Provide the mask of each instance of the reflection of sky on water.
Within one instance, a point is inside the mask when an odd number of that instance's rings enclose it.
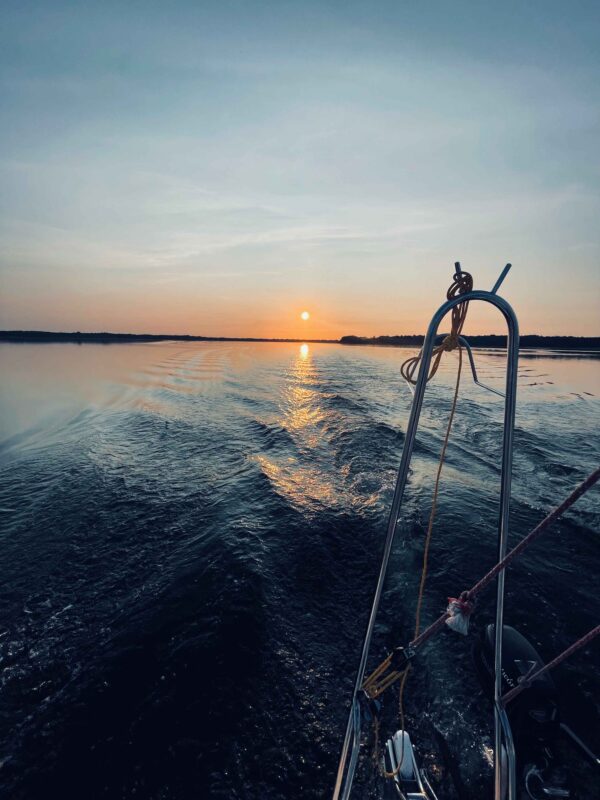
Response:
[[[254,414],[267,425],[279,426],[290,435],[296,451],[306,456],[313,474],[296,479],[311,486],[314,493],[324,498],[326,492],[316,489],[322,468],[331,482],[332,460],[327,452],[328,438],[361,417],[353,417],[364,404],[375,410],[378,418],[398,431],[405,423],[410,397],[399,375],[399,365],[413,349],[282,343],[186,343],[165,342],[149,344],[89,345],[57,344],[0,344],[0,366],[4,378],[0,387],[0,442],[28,432],[38,443],[52,430],[66,435],[71,421],[83,413],[88,415],[108,409],[134,408],[171,418],[186,417],[193,425],[206,413],[227,417],[242,402],[244,414]],[[600,398],[600,360],[587,354],[563,354],[541,351],[525,351],[520,359],[517,425],[534,429],[541,405],[547,415],[554,405],[576,404],[583,424],[591,410],[582,403]],[[447,354],[426,396],[423,425],[435,430],[440,421],[435,414],[429,419],[427,398],[431,402],[455,380],[456,354]],[[474,351],[479,377],[493,387],[503,389],[505,351]],[[475,403],[493,407],[502,400],[474,387],[467,369],[461,385],[461,397],[471,397]],[[278,468],[279,480],[291,470],[289,459],[299,454],[279,451],[262,455]],[[564,428],[573,422],[563,419],[556,408],[556,427]],[[339,408],[332,395],[344,397],[345,406]],[[349,467],[344,463],[335,474]]]

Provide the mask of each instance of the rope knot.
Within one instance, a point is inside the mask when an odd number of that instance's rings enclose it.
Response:
[[[460,338],[465,321],[469,303],[467,299],[460,302],[451,309],[451,331],[440,344],[433,349],[430,370],[427,380],[431,380],[437,371],[444,352],[449,352],[460,348]],[[459,262],[456,262],[452,283],[447,291],[447,299],[451,300],[458,296],[470,293],[473,288],[473,279],[471,274],[462,270]],[[401,366],[401,374],[409,384],[416,384],[415,374],[420,363],[422,353],[406,360]]]
[[[458,348],[460,343],[459,338],[457,332],[451,331],[445,338],[442,342],[442,347],[445,352],[450,352]]]
[[[453,282],[447,292],[447,298],[450,299],[458,295],[467,293],[471,291],[473,287],[473,280],[471,275],[460,268],[458,261],[455,265],[456,271],[453,277]]]

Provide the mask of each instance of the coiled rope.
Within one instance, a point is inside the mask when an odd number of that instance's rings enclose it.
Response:
[[[457,304],[451,310],[451,331],[440,344],[433,349],[430,371],[427,380],[431,380],[438,370],[444,353],[456,349],[459,345],[459,338],[463,329],[469,305],[468,301]],[[473,279],[471,274],[462,270],[459,262],[456,262],[452,283],[447,291],[446,298],[450,300],[459,295],[469,293],[473,288]],[[422,357],[422,352],[404,361],[400,369],[402,375],[409,384],[416,384],[415,373]]]

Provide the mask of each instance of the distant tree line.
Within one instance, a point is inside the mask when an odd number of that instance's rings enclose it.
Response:
[[[0,331],[0,341],[27,343],[60,342],[83,343],[98,343],[102,344],[115,343],[173,341],[231,341],[254,342],[312,342],[337,343],[339,340],[281,339],[253,338],[249,337],[216,337],[196,335],[140,334],[101,332],[58,332],[36,331]]]
[[[420,347],[424,339],[423,335],[407,335],[364,337],[352,335],[343,336],[340,340],[276,339],[241,337],[219,337],[184,335],[152,334],[138,334],[99,332],[91,333],[77,332],[11,331],[0,331],[0,340],[5,342],[38,343],[48,342],[95,343],[101,344],[135,342],[180,341],[304,342],[339,343],[345,345],[366,345],[408,347]],[[533,335],[520,336],[520,348],[542,348],[562,350],[600,350],[600,337],[547,336]],[[473,347],[496,348],[505,348],[507,337],[503,335],[488,334],[468,337],[469,342]]]
[[[520,339],[520,348],[543,348],[567,350],[600,350],[600,337],[549,336],[533,335],[522,335]],[[404,346],[417,347],[421,346],[424,340],[424,335],[405,335],[364,337],[348,335],[340,338],[340,344],[351,345]],[[507,335],[500,335],[489,334],[483,335],[468,336],[468,341],[473,347],[496,348],[506,348]]]

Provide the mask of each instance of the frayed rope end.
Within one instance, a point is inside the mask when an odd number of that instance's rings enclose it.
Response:
[[[447,609],[449,616],[446,620],[446,625],[453,630],[463,635],[467,635],[469,626],[470,617],[475,605],[467,599],[462,598],[449,598],[449,603]]]

